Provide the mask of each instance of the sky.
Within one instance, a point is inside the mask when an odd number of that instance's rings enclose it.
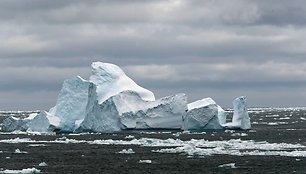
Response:
[[[306,106],[306,1],[302,0],[204,0],[94,0],[88,1],[72,0],[49,1],[45,0],[0,0],[0,110],[31,110],[48,109],[55,105],[57,96],[65,79],[79,75],[88,80],[91,72],[90,66],[92,61],[99,61],[117,64],[138,84],[154,92],[157,98],[179,93],[187,93],[189,102],[207,97],[211,97],[219,104],[224,107],[231,107],[233,98],[243,95],[247,97],[248,107],[283,107]]]

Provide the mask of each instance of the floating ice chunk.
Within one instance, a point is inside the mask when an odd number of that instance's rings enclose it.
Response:
[[[217,166],[220,168],[231,169],[236,168],[235,163],[230,163],[228,164],[224,164]]]
[[[88,99],[88,103],[86,109],[87,113],[84,119],[80,125],[76,130],[76,132],[113,132],[120,131],[122,126],[120,122],[120,119],[118,111],[114,102],[113,97],[110,98],[105,101],[101,104],[99,104],[96,88],[97,88],[95,84],[91,83],[89,86]]]
[[[209,98],[204,98],[204,99],[196,101],[192,103],[188,104],[188,111],[186,117],[184,117],[183,121],[184,126],[184,130],[196,130],[215,129],[223,129],[222,125],[226,120],[226,114],[222,108],[216,104],[216,103],[213,99]]]
[[[225,127],[232,129],[251,129],[251,124],[249,115],[247,109],[246,102],[246,98],[243,96],[236,98],[233,102],[234,110],[233,119],[232,117],[232,122],[228,123],[225,124]]]
[[[124,149],[118,152],[118,153],[123,154],[134,154],[135,153],[131,148],[127,150],[125,149]]]
[[[234,133],[230,135],[233,136],[239,136],[243,137],[244,136],[248,136],[248,134],[244,133]]]
[[[151,164],[152,162],[152,160],[139,160],[139,163],[144,163]]]
[[[29,126],[28,131],[32,132],[52,132],[56,130],[58,130],[62,128],[62,126],[61,122],[59,118],[45,111],[41,111],[29,124]]]
[[[27,152],[26,151],[22,151],[19,149],[15,149],[15,153],[18,154],[26,154]]]
[[[20,174],[18,173],[23,174],[33,174],[40,173],[41,171],[35,168],[27,168],[29,169],[15,170],[8,170],[0,171],[0,173],[5,174]]]
[[[275,126],[280,125],[276,122],[268,122],[267,125]]]
[[[55,107],[51,109],[51,114],[59,117],[63,125],[62,131],[64,131],[73,132],[75,128],[75,124],[76,120],[80,120],[85,118],[86,111],[86,107],[88,100],[88,94],[89,82],[83,79],[79,76],[73,78],[65,80],[63,84],[63,86],[59,94]]]
[[[124,138],[126,139],[131,139],[136,138],[134,136],[130,135],[129,135]]]
[[[49,166],[46,164],[48,163],[43,162],[41,163],[37,166],[44,167]]]
[[[141,87],[138,85],[124,73],[122,69],[117,66],[113,64],[98,62],[93,62],[92,65],[92,74],[90,77],[90,82],[94,83],[97,87],[97,91],[98,99],[100,104],[112,96],[119,94],[120,92],[128,90],[137,92],[143,100],[150,101],[154,101],[155,99],[154,94],[150,91],[146,89]]]

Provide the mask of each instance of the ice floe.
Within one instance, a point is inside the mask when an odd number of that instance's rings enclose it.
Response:
[[[277,143],[271,143],[264,141],[258,142],[251,140],[232,139],[225,141],[210,141],[202,139],[192,139],[188,141],[184,141],[179,139],[174,139],[170,138],[166,139],[146,138],[135,139],[129,140],[115,140],[111,139],[101,140],[103,139],[90,141],[70,139],[63,137],[64,138],[59,138],[53,141],[44,141],[32,140],[28,138],[20,139],[20,138],[0,140],[0,143],[42,143],[46,144],[49,143],[70,144],[85,143],[89,144],[102,145],[133,145],[147,147],[156,147],[160,149],[151,150],[152,152],[161,153],[183,153],[191,156],[195,155],[199,156],[220,155],[236,155],[240,156],[249,155],[286,156],[297,157],[306,157],[305,145],[299,144]]]
[[[35,168],[26,168],[28,169],[15,170],[11,170],[7,169],[2,171],[0,171],[0,174],[20,174],[18,173],[23,174],[33,174],[40,173],[41,171]]]
[[[118,152],[118,153],[123,154],[134,154],[135,153],[131,148],[129,149],[124,149]]]

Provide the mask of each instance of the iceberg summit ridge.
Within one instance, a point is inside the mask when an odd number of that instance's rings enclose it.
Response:
[[[2,131],[12,132],[17,130],[22,131],[49,132],[101,132],[118,132],[127,129],[170,129],[193,130],[199,131],[210,129],[251,129],[250,119],[248,114],[246,102],[246,97],[242,96],[237,98],[233,101],[234,111],[232,122],[226,123],[227,113],[211,98],[206,98],[188,104],[186,94],[182,93],[164,97],[156,100],[153,92],[140,86],[129,77],[125,73],[119,66],[109,63],[97,62],[93,62],[91,66],[92,72],[88,80],[78,76],[65,80],[57,98],[56,105],[48,111],[42,111],[38,114],[33,114],[24,119],[9,117],[2,124]]]

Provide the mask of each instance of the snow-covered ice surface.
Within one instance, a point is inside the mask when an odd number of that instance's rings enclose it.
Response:
[[[97,85],[97,91],[99,103],[102,103],[110,97],[118,94],[123,91],[127,91],[128,90],[137,92],[141,97],[144,100],[148,101],[152,101],[156,100],[154,94],[150,91],[138,85],[130,78],[125,74],[121,68],[116,65],[108,63],[97,62],[93,62],[95,63],[92,63],[92,74],[90,77],[89,81]]]

